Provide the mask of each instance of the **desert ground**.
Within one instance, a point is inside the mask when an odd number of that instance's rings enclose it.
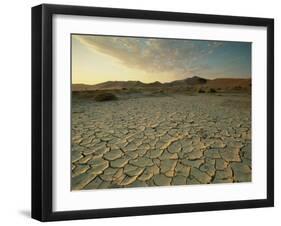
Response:
[[[93,98],[97,92],[91,92],[73,92],[72,99],[72,148],[71,152],[72,190],[132,187],[205,184],[243,182],[251,182],[251,95],[246,92],[184,93],[142,92],[116,92],[117,100],[97,101]]]

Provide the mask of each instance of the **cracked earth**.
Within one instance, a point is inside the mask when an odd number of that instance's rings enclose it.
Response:
[[[159,97],[145,97],[104,102],[97,102],[87,99],[72,100],[72,144],[71,159],[72,173],[71,190],[134,187],[200,184],[246,182],[251,182],[251,97],[246,94],[233,94],[213,95],[205,94],[192,96],[176,95]]]

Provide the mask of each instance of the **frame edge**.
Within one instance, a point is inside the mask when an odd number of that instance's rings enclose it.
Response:
[[[42,220],[42,211],[43,207],[42,196],[42,170],[42,147],[41,134],[42,129],[41,120],[41,111],[42,99],[41,101],[42,89],[41,85],[42,83],[42,73],[41,75],[42,67],[42,6],[41,5],[32,7],[31,12],[32,12],[31,21],[32,28],[31,41],[31,48],[32,55],[31,59],[32,65],[32,79],[31,83],[32,89],[31,95],[32,101],[32,141],[32,162],[31,166],[32,170],[31,189],[31,217],[38,220]]]
[[[32,119],[32,183],[32,188],[31,217],[40,221],[49,221],[52,213],[52,132],[52,49],[49,47],[52,46],[52,14],[44,4],[32,7],[32,59]]]
[[[274,207],[274,19],[268,19],[267,26],[267,83],[267,196],[268,206]]]

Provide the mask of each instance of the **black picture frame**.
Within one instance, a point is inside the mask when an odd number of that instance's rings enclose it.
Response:
[[[32,218],[42,221],[49,221],[114,217],[187,212],[221,210],[251,208],[274,206],[274,19],[260,18],[197,14],[170,12],[109,8],[57,5],[43,4],[32,8]],[[79,210],[56,212],[52,210],[53,195],[52,190],[52,109],[52,97],[52,19],[54,14],[90,16],[118,18],[139,19],[190,22],[235,25],[260,26],[267,28],[267,140],[267,198],[254,200],[217,202],[186,204],[177,204],[154,206],[85,210]]]

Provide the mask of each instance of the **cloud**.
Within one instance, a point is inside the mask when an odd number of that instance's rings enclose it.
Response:
[[[178,40],[172,39],[163,39],[141,38],[124,37],[102,36],[96,36],[76,35],[75,37],[89,48],[104,54],[114,57],[122,64],[131,68],[136,68],[148,72],[156,73],[159,72],[167,72],[184,77],[189,75],[200,74],[200,69],[206,70],[207,65],[202,65],[202,60],[212,54],[215,50],[223,45],[223,42],[211,41]]]

